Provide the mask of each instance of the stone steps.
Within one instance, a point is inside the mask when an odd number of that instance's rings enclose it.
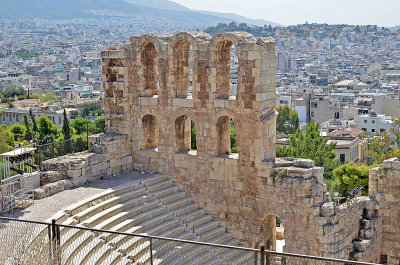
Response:
[[[182,192],[164,175],[153,175],[120,186],[84,200],[69,207],[62,213],[57,214],[60,223],[128,233],[143,234],[228,245],[239,245],[239,240],[235,239],[209,215]],[[94,232],[68,228],[61,228],[62,261],[68,264],[150,264],[150,240],[146,238],[102,232]],[[254,264],[254,257],[251,253],[221,248],[215,248],[192,244],[188,244],[158,239],[152,239],[153,264],[203,264],[207,265],[220,264]]]

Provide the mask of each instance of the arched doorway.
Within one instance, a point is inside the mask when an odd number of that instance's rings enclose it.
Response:
[[[197,149],[196,132],[195,133],[196,128],[195,123],[189,118],[185,115],[180,115],[175,121],[175,134],[176,152],[178,152],[189,151],[193,149]]]
[[[284,227],[281,219],[274,214],[268,214],[263,220],[260,229],[261,245],[264,245],[267,250],[282,252],[285,245]]]

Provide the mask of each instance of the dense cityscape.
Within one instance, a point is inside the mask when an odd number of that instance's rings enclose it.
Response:
[[[227,31],[247,31],[257,36],[273,36],[276,40],[277,57],[276,70],[277,105],[287,105],[297,111],[301,128],[309,121],[319,122],[321,134],[328,137],[332,131],[346,127],[358,130],[348,139],[342,139],[337,147],[337,156],[343,162],[360,162],[366,158],[363,152],[359,152],[355,141],[360,141],[356,136],[362,131],[373,134],[391,131],[392,119],[400,115],[399,91],[400,67],[400,35],[398,30],[375,26],[363,26],[316,24],[305,24],[293,26],[259,27],[233,22],[202,29],[211,34]],[[95,110],[102,108],[103,87],[102,89],[100,51],[112,47],[117,47],[129,41],[130,36],[148,33],[173,32],[196,30],[199,25],[177,27],[177,25],[152,26],[148,23],[121,18],[117,19],[29,20],[0,20],[0,88],[2,99],[0,122],[9,126],[23,121],[23,117],[31,108],[36,119],[43,114],[51,119],[61,129],[63,122],[63,108],[70,119],[82,116],[94,121],[103,113]],[[232,49],[232,83],[234,88],[236,81],[237,57]],[[278,137],[278,143],[284,144],[287,139],[284,135]]]

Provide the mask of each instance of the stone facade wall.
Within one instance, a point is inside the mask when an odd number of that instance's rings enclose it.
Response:
[[[376,214],[382,217],[382,244],[381,249],[382,261],[386,260],[388,265],[398,265],[400,261],[400,162],[396,157],[383,162],[383,166],[376,168],[370,170],[369,177],[369,195],[379,203],[379,207],[377,207]]]
[[[245,32],[217,34],[214,38],[204,33],[181,33],[174,35],[148,35],[131,38],[131,42],[117,50],[102,51],[103,71],[103,85],[105,89],[106,133],[90,137],[91,150],[73,157],[66,157],[44,162],[46,171],[42,173],[42,187],[36,191],[38,197],[45,196],[65,188],[132,170],[146,170],[164,173],[230,232],[250,247],[265,246],[269,249],[276,249],[276,216],[283,222],[285,243],[284,251],[305,254],[377,262],[386,254],[389,265],[398,264],[400,248],[399,226],[400,212],[398,205],[400,190],[400,161],[385,161],[383,170],[373,169],[370,173],[370,197],[357,197],[340,206],[332,202],[323,182],[323,168],[315,167],[314,161],[302,159],[275,159],[276,124],[275,99],[275,52],[273,38],[256,38]],[[239,63],[236,95],[231,95],[229,82],[230,64],[230,51],[233,44],[236,49]],[[231,155],[229,141],[230,125],[235,122],[239,153]],[[191,151],[191,122],[195,126],[197,149]],[[190,52],[193,59],[191,72],[189,62]]]
[[[271,249],[275,249],[275,215],[281,219],[285,228],[286,244],[284,250],[298,253],[346,258],[351,257],[368,261],[375,261],[377,256],[371,249],[380,244],[379,218],[373,215],[377,203],[367,198],[363,198],[345,206],[336,207],[326,195],[326,188],[322,181],[323,169],[314,166],[313,160],[275,160],[276,123],[275,100],[275,56],[274,40],[270,38],[256,38],[244,31],[210,36],[204,33],[188,33],[136,36],[131,38],[130,43],[119,49],[102,52],[103,68],[103,85],[105,90],[106,132],[122,134],[125,140],[121,146],[131,153],[135,169],[158,171],[166,174],[231,232],[252,247],[264,245]],[[236,95],[230,94],[230,51],[234,44],[239,62]],[[239,154],[229,154],[229,126],[233,121],[236,127]],[[190,125],[193,121],[195,127],[197,150],[191,150]],[[368,225],[361,227],[359,222],[363,217],[363,208],[368,216]],[[193,59],[191,72],[188,60],[190,50]],[[188,90],[191,83],[192,95]]]

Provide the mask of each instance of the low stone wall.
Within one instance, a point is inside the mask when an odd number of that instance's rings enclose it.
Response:
[[[201,154],[193,155],[186,153],[175,154],[171,160],[161,158],[162,154],[148,150],[143,150],[135,154],[135,168],[142,170],[154,170],[165,167],[167,175],[175,181],[181,188],[188,195],[231,232],[235,237],[240,238],[250,247],[268,246],[271,238],[275,236],[270,225],[270,220],[279,217],[283,223],[285,242],[284,251],[298,253],[347,259],[351,258],[362,261],[375,262],[379,261],[381,238],[381,219],[375,215],[375,210],[378,206],[376,201],[368,197],[357,197],[342,205],[337,205],[331,201],[330,196],[323,181],[323,168],[315,167],[315,163],[311,160],[290,158],[278,159],[274,162],[262,162],[261,171],[245,175],[238,166],[239,160],[229,157],[216,157],[210,160],[202,159]],[[365,211],[367,220],[364,228],[359,225]],[[270,248],[274,249],[273,244]]]
[[[73,156],[65,156],[52,159],[42,162],[41,180],[41,187],[34,190],[34,195],[37,200],[54,194],[69,188],[98,180],[105,177],[114,176],[124,172],[133,170],[132,157],[131,153],[126,151],[123,147],[125,137],[117,134],[101,134],[88,137],[91,144],[90,151],[79,153]]]
[[[398,265],[400,258],[400,162],[396,157],[383,162],[382,167],[371,169],[369,173],[369,195],[379,203],[379,207],[377,209],[376,214],[382,217],[382,244],[381,249],[382,261],[386,260],[388,265]]]

